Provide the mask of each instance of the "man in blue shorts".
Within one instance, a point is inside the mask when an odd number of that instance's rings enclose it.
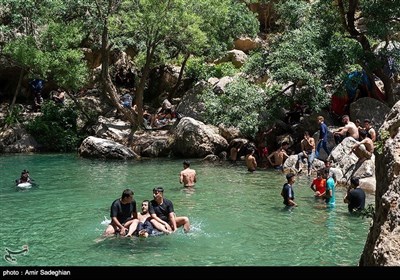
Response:
[[[138,217],[139,223],[135,232],[139,237],[148,237],[148,236],[153,234],[154,233],[154,229],[152,223],[150,222],[151,218],[150,214],[148,210],[149,208],[149,200],[144,200],[142,203],[141,207],[142,211],[138,213]]]
[[[173,203],[169,200],[163,197],[164,190],[163,187],[157,187],[153,189],[153,198],[150,202],[149,212],[152,218],[151,222],[156,229],[163,232],[168,234],[176,231],[178,227],[183,226],[185,234],[190,231],[190,225],[189,218],[185,216],[176,216],[174,210]]]

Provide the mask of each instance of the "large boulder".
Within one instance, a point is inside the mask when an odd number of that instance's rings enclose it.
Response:
[[[231,62],[236,68],[240,68],[246,61],[247,60],[247,56],[246,53],[240,50],[238,50],[234,49],[227,52],[226,53],[224,56],[213,62],[216,64],[224,63],[227,62]]]
[[[217,155],[228,148],[228,144],[227,140],[218,134],[218,128],[212,125],[208,125],[189,117],[185,117],[181,119],[174,132],[174,136],[175,140],[172,145],[171,149],[174,155],[188,158],[192,157],[197,158],[202,158],[208,155],[213,154]]]
[[[294,155],[290,155],[285,161],[283,165],[283,169],[284,173],[292,172],[297,173],[300,169],[303,174],[307,174],[308,165],[307,160],[306,158],[303,158],[297,166],[298,156],[299,155],[295,154]],[[320,160],[315,158],[312,163],[311,168],[311,172],[313,176],[316,175],[316,171],[323,169],[325,165],[323,161]]]
[[[356,101],[351,103],[350,108],[350,118],[353,122],[357,119],[360,119],[362,124],[364,119],[370,119],[373,125],[376,130],[382,125],[385,120],[385,116],[391,109],[385,104],[376,99],[368,97],[364,97],[356,100]]]
[[[196,84],[193,88],[185,93],[181,101],[177,107],[176,106],[176,111],[186,117],[190,117],[200,121],[204,121],[204,115],[205,107],[204,102],[201,101],[199,97],[202,91],[209,87],[209,83],[202,81]]]
[[[244,51],[242,52],[248,53],[251,51],[261,47],[263,42],[261,38],[255,38],[255,39],[247,37],[240,37],[234,41],[234,48],[237,50]]]
[[[96,137],[111,140],[126,145],[130,134],[131,134],[131,123],[123,121],[119,119],[113,118],[115,117],[108,118],[101,116],[98,118],[98,122],[94,129]]]
[[[347,137],[333,149],[329,157],[332,161],[334,167],[341,169],[343,173],[343,177],[338,181],[340,184],[349,185],[350,179],[352,177],[366,178],[375,176],[375,154],[372,155],[371,159],[366,160],[359,164],[357,156],[351,152],[351,150],[356,141],[353,137]],[[375,192],[375,188],[369,184],[360,184],[361,188],[368,192]]]
[[[133,135],[129,145],[133,151],[140,155],[144,157],[164,157],[169,155],[170,151],[171,141],[172,137],[169,130],[152,130],[148,131],[138,130]]]
[[[221,124],[217,127],[219,128],[219,132],[223,138],[224,137],[228,142],[231,142],[233,139],[241,137],[241,134],[239,129],[233,126],[227,127],[223,124]]]
[[[137,154],[127,147],[114,141],[99,138],[91,136],[85,139],[81,144],[77,152],[83,157],[90,158],[115,159],[136,159],[141,158]]]
[[[234,80],[235,79],[229,76],[225,76],[218,80],[218,82],[214,83],[213,88],[214,93],[219,94],[223,94],[226,92],[226,88],[228,84],[232,83]]]
[[[40,151],[41,147],[30,134],[29,135],[22,125],[18,124],[11,127],[6,127],[8,126],[3,127],[0,131],[0,153],[18,153],[35,152]]]

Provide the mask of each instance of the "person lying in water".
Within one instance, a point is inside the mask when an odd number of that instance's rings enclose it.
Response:
[[[146,238],[150,235],[155,234],[155,231],[151,222],[149,221],[152,219],[150,213],[148,212],[149,206],[149,200],[144,200],[142,203],[141,208],[142,212],[138,213],[138,218],[139,222],[137,226],[137,228],[135,232],[137,236]]]
[[[24,169],[21,173],[21,174],[20,178],[16,180],[16,183],[17,185],[23,183],[31,183],[32,181],[29,175],[29,171]]]

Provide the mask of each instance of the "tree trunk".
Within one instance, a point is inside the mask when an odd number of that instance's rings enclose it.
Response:
[[[82,106],[74,95],[69,93],[70,92],[66,91],[65,92],[73,101],[75,105],[81,113],[85,116],[88,121],[92,121],[90,117],[85,110],[84,110]]]
[[[16,90],[11,103],[10,106],[9,111],[12,112],[13,107],[15,104],[17,96],[20,91],[23,77],[24,77],[24,73],[25,73],[24,69],[21,69],[21,70],[17,86]]]
[[[117,110],[120,113],[124,116],[124,120],[130,122],[133,128],[137,127],[135,115],[133,109],[123,107],[119,100],[115,86],[114,86],[109,73],[109,53],[110,47],[108,37],[108,16],[104,15],[103,29],[102,34],[102,44],[101,48],[102,58],[101,81],[102,89],[102,93],[111,103]]]
[[[143,106],[144,88],[150,72],[150,68],[151,62],[153,58],[155,50],[155,46],[150,46],[147,48],[146,55],[146,62],[142,70],[142,75],[140,79],[135,98],[135,102],[137,107],[137,120],[138,126],[143,126]]]
[[[174,88],[172,92],[168,95],[168,99],[171,100],[172,97],[174,97],[178,89],[182,79],[185,67],[188,60],[190,56],[189,52],[188,54],[186,54],[182,63],[180,71],[178,78],[178,79]]]
[[[386,102],[390,107],[394,106],[395,102],[395,99],[393,91],[393,80],[380,68],[376,69],[372,72],[379,78],[380,78],[384,85],[384,87]]]
[[[380,78],[384,85],[385,94],[386,100],[386,104],[391,107],[394,105],[395,101],[393,90],[393,82],[384,72],[382,67],[380,68],[376,67],[373,69],[368,69],[368,65],[379,65],[376,62],[380,60],[374,53],[371,48],[370,43],[368,39],[365,35],[360,33],[356,28],[355,23],[356,25],[355,15],[359,4],[359,0],[349,0],[348,10],[349,11],[345,12],[344,4],[342,0],[338,0],[338,5],[341,16],[341,21],[342,23],[353,39],[357,40],[361,45],[365,55],[363,56],[368,59],[364,65],[364,63],[360,63],[364,70],[368,73],[373,73]],[[370,79],[372,83],[376,84],[373,79]]]

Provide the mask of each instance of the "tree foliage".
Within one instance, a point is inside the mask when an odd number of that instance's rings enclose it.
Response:
[[[232,43],[234,34],[254,33],[254,28],[257,26],[255,16],[245,9],[245,5],[231,0],[215,1],[205,0],[201,1],[187,0],[170,0],[166,1],[148,0],[138,0],[136,1],[124,1],[119,16],[114,18],[112,30],[116,36],[127,38],[132,37],[136,49],[139,53],[137,57],[142,59],[140,64],[141,70],[140,81],[136,93],[136,102],[139,118],[139,123],[142,123],[143,97],[150,69],[182,54],[188,59],[191,54],[202,55],[211,55],[224,49],[227,43]]]
[[[27,73],[29,77],[38,77],[45,80],[51,80],[62,87],[76,90],[82,86],[86,81],[87,77],[87,70],[85,62],[83,60],[83,53],[78,47],[82,39],[82,25],[78,22],[64,22],[60,16],[60,7],[63,7],[62,1],[22,1],[2,0],[1,6],[6,7],[6,16],[9,20],[7,25],[3,25],[8,32],[3,33],[4,43],[2,53]]]
[[[68,152],[75,151],[81,140],[77,128],[77,115],[76,110],[73,105],[65,104],[67,105],[61,106],[56,104],[52,101],[45,101],[41,106],[42,115],[38,116],[27,124],[27,129],[37,141],[37,142],[46,147],[47,151],[58,152]]]
[[[226,126],[233,126],[239,129],[243,135],[251,138],[254,137],[261,126],[266,123],[267,111],[265,104],[266,104],[267,96],[265,92],[261,90],[258,86],[251,84],[244,79],[240,78],[227,85],[225,92],[222,94],[216,95],[212,90],[208,90],[203,93],[201,97],[205,104],[207,121],[215,125],[223,124]]]
[[[213,77],[217,78],[221,78],[225,76],[233,76],[240,71],[232,65],[234,64],[229,62],[225,63],[216,64],[208,64],[204,63],[204,58],[194,57],[189,59],[187,64],[186,71],[186,77],[194,81],[207,80]]]
[[[271,45],[270,54],[267,59],[271,74],[274,79],[282,84],[293,82],[296,86],[296,95],[292,97],[297,100],[301,99],[316,110],[327,104],[329,96],[334,92],[344,92],[344,84],[345,78],[349,72],[362,69],[366,71],[372,80],[372,73],[379,77],[384,83],[389,105],[393,103],[392,81],[383,70],[388,61],[388,56],[396,60],[398,51],[394,48],[390,51],[386,47],[384,56],[373,51],[374,47],[383,42],[394,39],[394,35],[399,31],[399,8],[400,0],[386,1],[301,1],[289,0],[279,2],[276,7],[279,14],[283,32],[276,35],[275,40]],[[330,85],[333,90],[329,93],[324,90],[323,85]],[[387,13],[384,20],[381,13],[375,13],[382,8]],[[388,22],[387,26],[381,23]],[[366,23],[363,26],[361,20]]]

